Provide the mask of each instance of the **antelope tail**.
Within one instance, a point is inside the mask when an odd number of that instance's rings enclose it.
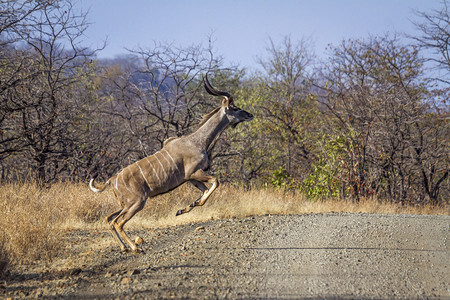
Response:
[[[94,178],[90,180],[89,185],[90,189],[94,192],[99,193],[104,191],[110,183],[110,180],[109,180],[103,185],[99,187],[94,186]]]

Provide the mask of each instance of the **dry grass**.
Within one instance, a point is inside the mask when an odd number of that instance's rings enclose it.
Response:
[[[60,239],[66,230],[79,229],[106,229],[105,216],[119,208],[111,188],[100,194],[92,193],[86,184],[74,183],[57,183],[48,188],[41,188],[35,184],[5,184],[0,187],[0,206],[3,214],[0,223],[0,274],[6,263],[19,264],[41,259],[50,260],[58,254],[61,247]],[[412,214],[449,214],[448,208],[430,207],[405,207],[372,199],[366,199],[359,202],[335,199],[316,201],[310,201],[300,194],[291,194],[269,189],[249,190],[221,185],[204,206],[196,208],[190,213],[175,218],[176,211],[192,203],[199,195],[199,191],[189,185],[184,185],[170,193],[149,199],[145,208],[127,224],[127,229],[161,227],[215,219],[270,214],[297,214],[331,212],[401,213]]]
[[[358,202],[347,200],[330,199],[313,201],[305,198],[301,193],[286,193],[282,191],[271,189],[259,189],[251,190],[221,185],[210,198],[205,206],[196,208],[187,214],[175,217],[176,211],[191,203],[199,195],[199,191],[189,185],[185,185],[170,193],[149,200],[145,208],[129,223],[128,228],[159,227],[204,221],[210,219],[221,219],[235,217],[245,217],[254,215],[277,214],[300,214],[334,212],[352,212],[398,214],[449,214],[449,208],[424,206],[405,206],[375,199],[364,199]]]
[[[50,201],[46,191],[40,189],[35,185],[28,185],[12,184],[1,187],[0,196],[0,204],[3,214],[0,220],[0,226],[2,234],[0,237],[0,245],[2,245],[3,258],[13,262],[24,262],[32,260],[46,258],[51,258],[53,254],[57,252],[58,245],[59,231],[55,227],[57,218],[55,214],[55,208]]]

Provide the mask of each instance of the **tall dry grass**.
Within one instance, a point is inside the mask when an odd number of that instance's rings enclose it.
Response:
[[[27,184],[9,184],[1,186],[0,193],[0,206],[3,214],[0,220],[0,243],[2,252],[3,260],[19,263],[37,259],[50,259],[58,250],[58,245],[57,240],[59,236],[60,232],[55,226],[58,218],[55,213],[56,211],[50,200],[49,192],[39,189],[37,185]]]
[[[100,194],[94,193],[84,183],[57,183],[46,189],[32,183],[16,183],[0,185],[0,206],[3,214],[0,220],[0,273],[7,263],[14,265],[41,259],[50,260],[58,254],[61,248],[61,238],[66,230],[79,229],[107,229],[105,217],[119,208],[111,188]],[[332,199],[317,201],[310,201],[300,194],[288,193],[270,189],[262,189],[248,190],[224,185],[220,186],[203,207],[198,207],[188,214],[175,217],[176,211],[192,203],[199,195],[199,190],[187,184],[167,194],[149,199],[143,211],[137,214],[127,225],[127,229],[159,227],[216,219],[268,214],[294,214],[332,212],[402,213],[417,214],[449,214],[448,208],[430,207],[405,207],[373,199],[365,199],[358,202]]]

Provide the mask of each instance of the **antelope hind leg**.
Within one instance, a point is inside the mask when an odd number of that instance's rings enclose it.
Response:
[[[120,214],[112,221],[112,224],[120,237],[122,237],[132,250],[136,252],[143,252],[143,250],[134,243],[127,235],[123,229],[123,227],[135,214],[141,210],[145,204],[145,200],[143,201],[139,201],[135,203],[135,204],[128,208],[124,208]]]
[[[113,213],[106,217],[106,220],[110,228],[111,233],[112,231],[113,236],[119,244],[119,246],[121,249],[121,251],[125,252],[127,249],[125,245],[121,239],[120,238],[117,231],[112,223],[112,220],[118,216],[122,211],[122,209],[119,210]]]

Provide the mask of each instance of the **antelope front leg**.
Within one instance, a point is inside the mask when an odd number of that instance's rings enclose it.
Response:
[[[214,177],[210,176],[206,174],[201,170],[199,170],[191,176],[190,181],[195,186],[203,192],[202,196],[185,208],[177,211],[176,216],[178,216],[184,213],[190,212],[194,207],[204,205],[209,197],[214,191],[218,185],[218,180]],[[204,182],[212,183],[212,187],[208,190]]]

